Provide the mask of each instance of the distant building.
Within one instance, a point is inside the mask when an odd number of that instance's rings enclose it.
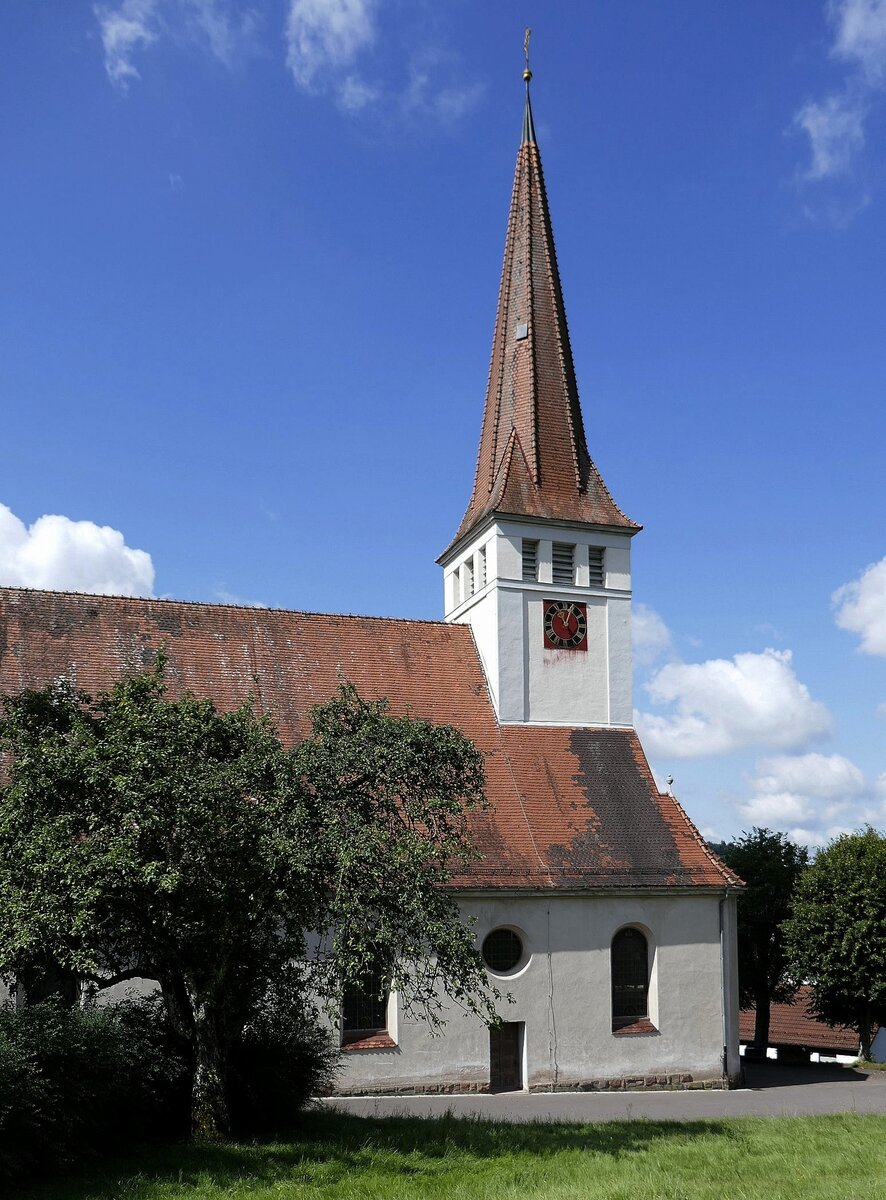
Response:
[[[810,1010],[811,988],[801,986],[792,1004],[775,1003],[771,1005],[768,1056],[784,1061],[833,1059],[844,1062],[854,1062],[860,1055],[860,1040],[857,1030],[841,1026],[832,1027],[814,1017]],[[741,1010],[739,1024],[741,1046],[753,1044],[755,1026],[755,1009]],[[872,1045],[872,1059],[877,1062],[886,1061],[886,1030],[882,1029],[877,1032]]]
[[[472,818],[482,860],[456,882],[465,913],[474,915],[489,975],[515,1002],[501,1004],[502,1025],[495,1029],[449,1008],[442,1037],[405,1015],[396,993],[377,1003],[371,981],[348,997],[341,1020],[346,1063],[340,1089],[355,1092],[599,1088],[721,1085],[739,1074],[735,910],[739,881],[710,851],[673,795],[658,791],[632,723],[631,542],[640,527],[620,511],[588,453],[527,81],[527,96],[511,206],[476,475],[469,506],[454,539],[439,560],[446,580],[443,622],[365,618],[187,603],[0,589],[0,689],[10,693],[67,675],[88,691],[102,690],[166,646],[171,682],[234,708],[253,690],[290,744],[306,733],[305,714],[347,678],[366,696],[387,696],[394,710],[457,725],[485,754],[491,809]]]

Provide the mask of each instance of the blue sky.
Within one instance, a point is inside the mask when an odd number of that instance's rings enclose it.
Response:
[[[0,381],[4,434],[0,521],[0,583],[437,618],[443,602],[436,556],[451,539],[470,493],[521,110],[522,26],[533,26],[534,103],[591,451],[622,509],[646,527],[634,542],[638,721],[650,758],[706,832],[721,837],[764,823],[815,844],[867,820],[886,826],[886,416],[886,0],[748,0],[731,6],[702,0],[429,4],[421,0],[6,0],[0,18]]]

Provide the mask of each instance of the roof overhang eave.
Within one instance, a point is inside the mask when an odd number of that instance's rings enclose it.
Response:
[[[604,533],[612,533],[632,537],[643,530],[643,526],[632,522],[626,525],[564,520],[559,518],[550,518],[492,509],[482,515],[463,533],[457,536],[436,560],[437,565],[445,567],[461,550],[468,542],[479,536],[490,526],[499,520],[508,520],[537,526],[554,526],[565,529],[595,530]]]

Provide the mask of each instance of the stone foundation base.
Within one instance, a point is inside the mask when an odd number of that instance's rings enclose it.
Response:
[[[556,1084],[531,1084],[528,1090],[534,1094],[569,1092],[650,1091],[723,1090],[730,1088],[730,1079],[721,1076],[697,1080],[689,1073],[669,1073],[671,1074],[643,1075],[570,1081]],[[361,1087],[356,1086],[346,1087],[332,1093],[333,1095],[362,1096],[457,1095],[490,1094],[487,1082],[447,1082],[400,1086],[383,1084]]]
[[[656,1075],[643,1075],[565,1082],[553,1086],[546,1084],[530,1085],[529,1091],[533,1093],[625,1091],[676,1090],[723,1090],[729,1088],[729,1081],[723,1077],[696,1079],[689,1073],[672,1073]]]

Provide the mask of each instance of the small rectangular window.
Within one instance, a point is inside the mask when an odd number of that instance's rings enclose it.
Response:
[[[522,579],[525,581],[537,581],[538,575],[538,540],[522,539]]]
[[[604,549],[601,547],[589,547],[589,585],[592,587],[605,587],[604,559]]]
[[[346,1040],[352,1040],[354,1034],[371,1035],[386,1029],[389,986],[386,974],[379,963],[373,963],[366,971],[348,984],[344,991],[342,1009],[342,1028]]]
[[[462,570],[463,574],[463,598],[466,599],[474,594],[474,582],[473,559],[469,557],[463,564]]]
[[[478,553],[478,557],[477,586],[479,591],[486,586],[486,548],[482,547]]]
[[[552,549],[552,578],[554,583],[570,585],[575,582],[574,557],[575,546],[571,544],[554,542]]]

